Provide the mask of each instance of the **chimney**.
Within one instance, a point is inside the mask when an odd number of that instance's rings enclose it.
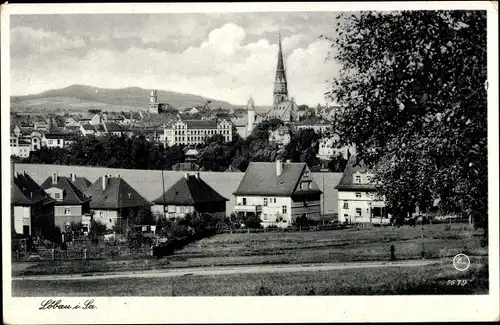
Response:
[[[53,173],[52,174],[52,184],[57,184],[58,178],[57,173],[55,172]]]
[[[281,160],[277,159],[279,160],[276,160],[276,172],[277,176],[280,176],[281,175],[283,166]]]
[[[102,178],[102,190],[104,191],[106,188],[108,177],[109,176],[105,175]]]
[[[200,179],[200,174],[201,173],[197,172],[195,174],[196,179]]]
[[[120,178],[120,175],[118,174],[117,173],[116,178]]]
[[[76,180],[76,174],[75,173],[71,173],[71,178],[72,182],[75,182]]]

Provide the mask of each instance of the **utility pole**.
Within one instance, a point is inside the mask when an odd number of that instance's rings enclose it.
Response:
[[[166,205],[165,197],[165,193],[164,176],[164,172],[163,167],[161,170],[162,182],[163,196],[162,194],[163,200],[163,211],[164,219],[166,219],[166,213],[165,209],[167,208]]]

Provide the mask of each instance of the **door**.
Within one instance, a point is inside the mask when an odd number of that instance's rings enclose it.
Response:
[[[23,225],[23,235],[25,236],[29,236],[30,234],[30,226],[28,225]]]

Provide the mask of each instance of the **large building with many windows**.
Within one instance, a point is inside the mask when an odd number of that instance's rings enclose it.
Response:
[[[226,120],[178,120],[178,121],[165,125],[164,132],[165,146],[182,145],[195,145],[204,143],[206,139],[214,135],[219,134],[223,136],[225,142],[229,142],[232,141],[232,123]]]

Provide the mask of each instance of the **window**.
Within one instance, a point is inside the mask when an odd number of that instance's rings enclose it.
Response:
[[[303,204],[305,207],[309,204],[306,203],[308,203],[306,197],[303,202]]]
[[[361,193],[357,192],[358,193],[355,193],[356,198],[361,198]]]
[[[366,176],[366,181],[367,183],[371,183],[372,179],[372,176]]]
[[[300,185],[300,189],[303,190],[304,188],[304,183],[301,183]]]
[[[263,214],[263,220],[267,220],[266,221],[268,220],[268,215],[267,214]]]
[[[176,206],[176,213],[181,213],[181,209],[180,206]]]
[[[348,202],[344,202],[343,205],[343,209],[348,209]]]
[[[100,217],[104,217],[104,211],[100,211],[99,214]]]
[[[242,198],[242,204],[245,205],[247,204],[247,202],[246,198]]]
[[[53,140],[48,140],[48,143],[51,144],[53,143]]]
[[[356,215],[357,217],[361,217],[362,210],[360,209],[362,208],[356,208]]]
[[[264,198],[263,201],[263,205],[266,206],[268,205],[268,198]]]
[[[355,182],[356,184],[360,184],[361,182],[361,177],[362,176],[359,175],[355,176]]]
[[[276,198],[274,198],[273,203],[276,203]]]
[[[282,207],[282,214],[285,215],[287,214],[287,207],[288,206],[284,205]]]
[[[312,189],[312,184],[310,181],[308,184],[308,188],[309,190]]]
[[[56,199],[60,199],[61,198],[61,194],[59,193],[54,193],[55,200]]]
[[[64,211],[65,216],[66,215],[70,215],[71,214],[71,210],[68,208],[67,207]]]

